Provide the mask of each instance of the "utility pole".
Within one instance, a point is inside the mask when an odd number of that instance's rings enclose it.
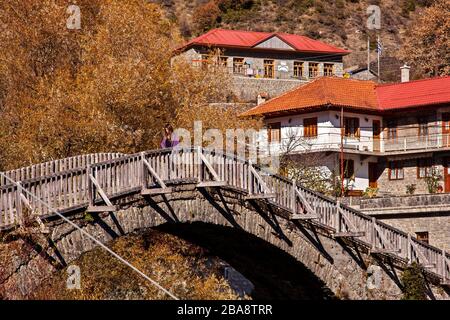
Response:
[[[369,80],[370,74],[370,37],[368,33],[367,36],[367,74],[366,78],[368,78],[365,80]]]
[[[344,130],[344,120],[343,116],[344,114],[343,107],[341,107],[340,123],[341,133],[340,155],[340,168],[341,188],[341,196],[344,196],[344,191],[345,193],[344,186],[344,152],[343,145],[344,139],[343,139],[345,131]]]

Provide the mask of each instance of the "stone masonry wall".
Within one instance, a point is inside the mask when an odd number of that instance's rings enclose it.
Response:
[[[223,190],[218,193],[210,190],[200,192],[192,185],[177,186],[174,193],[166,195],[166,200],[161,195],[147,201],[137,196],[120,199],[120,204],[122,209],[112,215],[104,215],[101,223],[89,223],[80,218],[76,221],[83,229],[102,241],[107,242],[120,235],[166,223],[183,223],[195,221],[240,228],[274,245],[288,253],[306,266],[334,292],[338,297],[352,299],[399,299],[401,295],[398,285],[393,279],[400,278],[400,270],[390,265],[386,266],[379,260],[363,252],[334,239],[318,229],[311,231],[282,218],[278,215],[267,214],[268,210],[261,203],[252,205],[243,200],[243,195],[237,192]],[[54,261],[63,261],[67,264],[94,247],[92,241],[82,236],[81,232],[66,223],[56,221],[52,228],[51,239],[56,249],[44,245],[45,241],[41,241],[42,251],[36,252],[39,247],[20,238],[9,243],[0,243],[0,253],[3,257],[0,267],[0,296],[9,299],[19,299],[23,298],[56,270]],[[449,299],[448,293],[431,283],[430,298]],[[373,281],[376,277],[380,281]]]

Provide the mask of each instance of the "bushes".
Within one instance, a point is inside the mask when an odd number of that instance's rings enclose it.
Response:
[[[403,287],[403,295],[402,300],[427,300],[426,291],[427,290],[424,276],[422,274],[422,270],[416,262],[413,262],[410,266],[405,269],[402,275],[401,280]]]

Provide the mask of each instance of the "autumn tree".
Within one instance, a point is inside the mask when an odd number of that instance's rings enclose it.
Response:
[[[202,33],[216,26],[221,13],[216,1],[212,0],[196,8],[193,14],[193,22],[197,33]]]
[[[188,114],[191,120],[196,117],[192,110],[197,110],[199,115],[204,115],[203,109],[209,102],[218,101],[227,94],[227,80],[215,73],[194,69],[184,61],[175,62],[171,61],[173,51],[181,42],[176,26],[165,18],[158,6],[143,0],[118,1],[82,0],[77,2],[81,12],[81,30],[71,30],[66,27],[67,15],[67,2],[60,0],[46,0],[34,3],[23,1],[0,2],[0,114],[0,171],[47,160],[85,153],[106,151],[133,152],[157,147],[161,138],[161,129],[166,122],[174,123]],[[215,114],[216,123],[220,123],[226,115]],[[193,125],[180,121],[189,128]]]
[[[430,76],[446,75],[450,74],[450,2],[446,0],[438,0],[431,6],[423,10],[422,14],[416,17],[412,23],[411,28],[407,34],[401,56],[404,60],[418,68],[424,73]]]

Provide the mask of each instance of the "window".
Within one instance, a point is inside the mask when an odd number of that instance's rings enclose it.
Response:
[[[233,58],[233,73],[242,74],[244,74],[244,58]]]
[[[317,137],[317,117],[313,117],[315,118],[305,118],[303,121],[304,133],[304,137],[308,137],[309,138],[313,137]]]
[[[298,78],[302,78],[303,76],[303,68],[304,64],[303,62],[295,61],[294,62],[294,67],[293,71],[294,73],[294,77]]]
[[[417,173],[417,177],[420,178],[430,177],[432,174],[432,159],[430,158],[426,158],[424,159],[418,159]]]
[[[389,162],[389,168],[388,170],[389,180],[400,180],[404,179],[404,174],[403,163],[400,161],[393,161]]]
[[[210,55],[202,55],[201,61],[201,65],[202,69],[204,69],[208,68],[208,67],[210,63],[210,59],[211,59]]]
[[[390,141],[391,140],[397,139],[397,124],[395,120],[388,120],[387,123],[387,137]]]
[[[317,63],[311,63],[310,61],[309,66],[309,78],[314,78],[318,76],[319,74],[319,64]]]
[[[325,63],[324,66],[324,75],[327,76],[333,76],[334,72],[334,64]]]
[[[416,236],[418,240],[424,242],[428,244],[429,242],[429,233],[426,231],[422,232],[416,232]]]
[[[354,160],[348,159],[344,159],[343,164],[344,172],[343,177],[346,179],[352,179],[354,175]],[[342,176],[342,173],[341,169],[340,167],[340,172]]]
[[[274,78],[274,70],[275,72],[274,65],[274,60],[264,60],[264,78]]]
[[[228,58],[223,56],[220,56],[218,60],[218,65],[222,67],[227,67],[227,64]]]
[[[268,137],[269,143],[277,143],[281,142],[281,124],[279,121],[278,123],[274,123],[268,124]]]
[[[360,136],[359,118],[353,117],[344,117],[344,134],[346,137],[359,138]]]

